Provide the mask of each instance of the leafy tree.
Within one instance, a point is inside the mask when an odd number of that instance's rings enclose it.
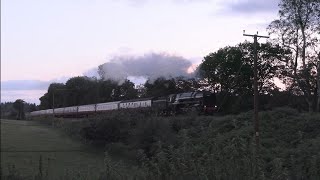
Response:
[[[109,102],[114,100],[114,96],[113,98],[112,94],[118,86],[118,83],[114,81],[110,80],[100,80],[99,83],[99,102]]]
[[[1,118],[6,119],[18,119],[19,113],[19,109],[21,108],[19,103],[21,102],[20,100],[16,102],[8,102],[2,103],[0,104],[1,110]],[[36,105],[31,103],[23,102],[23,110],[22,117],[24,117],[24,112],[29,112],[36,111],[37,109]],[[16,108],[14,108],[14,103],[15,105]]]
[[[202,63],[199,67],[199,71],[203,78],[206,78],[209,82],[215,86],[218,91],[227,92],[235,94],[252,94],[253,92],[252,84],[253,74],[253,44],[246,42],[233,47],[229,46],[218,50],[217,52],[212,53],[205,57]],[[276,87],[273,82],[273,77],[279,73],[278,70],[279,66],[276,60],[279,59],[286,59],[290,52],[283,49],[278,46],[273,46],[269,43],[265,44],[259,44],[257,50],[258,48],[258,81],[260,92],[267,93],[271,89],[275,89]]]
[[[91,78],[85,76],[83,77],[75,77],[71,78],[67,81],[65,85],[66,89],[65,93],[69,93],[66,99],[66,106],[82,105],[86,104],[90,104],[97,103],[99,100],[99,88],[97,79]]]
[[[176,87],[179,92],[186,92],[193,91],[197,91],[201,86],[198,81],[199,80],[194,78],[186,79],[183,77],[177,77],[179,78],[175,78]]]
[[[4,102],[6,103],[1,103],[1,119],[16,119],[17,116],[17,112],[16,111],[13,107],[13,102]]]
[[[13,107],[17,112],[17,120],[20,120],[25,119],[24,104],[25,103],[22,99],[18,99],[13,103]]]
[[[40,101],[40,106],[39,104],[40,109],[48,109],[53,108],[53,98],[54,100],[54,106],[55,108],[62,107],[65,105],[65,94],[62,90],[66,89],[65,85],[62,83],[51,83],[48,88],[48,91],[39,99]]]
[[[199,73],[211,86],[214,89],[218,92],[217,100],[219,103],[219,107],[224,112],[232,112],[234,113],[251,109],[252,107],[252,102],[251,98],[253,95],[253,61],[254,57],[253,50],[253,44],[246,42],[233,47],[228,46],[220,49],[216,52],[212,53],[205,57],[202,63],[199,67]],[[279,74],[279,68],[278,59],[287,59],[291,52],[278,46],[274,46],[269,43],[266,44],[258,44],[257,51],[258,49],[258,86],[261,94],[271,94],[278,88],[274,83],[273,78]]]
[[[319,16],[320,2],[317,0],[281,0],[279,4],[280,9],[279,14],[279,19],[273,21],[268,28],[271,33],[276,36],[273,43],[281,44],[282,47],[289,49],[293,52],[292,58],[286,61],[283,61],[283,74],[286,84],[288,84],[290,89],[297,87],[301,90],[309,106],[309,111],[313,110],[314,93],[316,86],[315,75],[317,63],[314,60],[318,58],[310,58],[318,55],[311,50],[319,47],[319,38],[317,33],[319,33],[320,15]]]
[[[135,87],[134,83],[129,80],[125,80],[125,82],[118,86],[114,89],[113,88],[111,97],[112,96],[114,100],[125,100],[134,99],[138,97],[138,92],[135,88]]]
[[[152,83],[149,79],[145,84],[146,92],[145,97],[152,97],[163,96],[175,93],[179,92],[178,91],[175,80],[173,79],[166,79],[162,77],[161,77],[157,79]]]
[[[234,92],[236,87],[240,87],[251,90],[251,84],[250,79],[253,75],[249,63],[248,65],[248,60],[245,60],[244,54],[239,47],[227,47],[219,49],[216,53],[211,53],[207,56],[204,59],[200,66],[200,72],[203,78],[208,79],[209,83],[214,85],[217,90],[228,92]]]
[[[80,105],[91,104],[121,100],[124,100],[137,98],[137,91],[134,87],[134,83],[127,80],[119,86],[117,82],[110,80],[98,80],[95,78],[90,78],[85,76],[79,77],[70,78],[65,84],[59,83],[54,83],[50,84],[48,90],[40,99],[40,109],[48,109],[53,107],[53,98],[54,100],[54,107],[56,108],[63,107]]]

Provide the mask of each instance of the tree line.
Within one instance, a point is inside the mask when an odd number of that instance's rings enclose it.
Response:
[[[21,120],[25,119],[25,112],[31,112],[37,110],[37,108],[36,104],[29,103],[25,102],[21,99],[18,99],[14,102],[8,102],[2,103],[0,104],[1,112],[1,119],[12,119]]]
[[[135,84],[129,80],[126,80],[123,84],[118,84],[118,82],[111,80],[99,79],[92,77],[81,76],[75,77],[69,79],[65,84],[61,83],[53,83],[49,85],[48,91],[40,98],[40,102],[39,109],[45,109],[52,108],[54,105],[55,108],[62,107],[79,105],[92,104],[106,102],[125,100],[148,97],[153,97],[169,95],[169,94],[182,92],[187,91],[194,90],[195,88],[194,84],[197,84],[196,80],[192,79],[186,80],[182,78],[174,78],[170,79],[160,78],[157,79],[153,82],[147,81],[144,85],[140,86],[135,86]]]

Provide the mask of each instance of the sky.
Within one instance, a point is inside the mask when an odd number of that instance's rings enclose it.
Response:
[[[194,67],[201,62],[203,57],[227,45],[234,45],[247,40],[252,41],[252,39],[242,36],[243,30],[249,33],[267,34],[266,27],[271,21],[277,18],[278,6],[278,0],[132,0],[27,0],[1,0],[1,102],[10,101],[20,98],[28,102],[39,104],[39,99],[46,91],[50,82],[64,82],[71,77],[85,75],[92,70],[116,57],[126,56],[140,56],[151,53],[163,53],[181,57],[189,61]]]

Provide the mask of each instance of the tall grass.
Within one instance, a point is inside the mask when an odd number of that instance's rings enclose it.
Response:
[[[261,143],[259,152],[256,151],[253,134],[252,112],[243,113],[238,115],[230,115],[221,117],[209,116],[193,116],[159,117],[147,112],[124,111],[111,113],[77,121],[71,121],[67,119],[52,119],[47,121],[54,122],[56,127],[60,127],[69,133],[97,146],[104,147],[107,152],[105,162],[106,167],[103,177],[114,179],[234,179],[319,179],[320,175],[320,115],[298,113],[295,109],[285,108],[281,108],[271,111],[260,112],[261,132]],[[130,160],[136,166],[128,177],[122,173],[123,165],[115,164],[108,160],[109,152],[111,156],[118,155]]]

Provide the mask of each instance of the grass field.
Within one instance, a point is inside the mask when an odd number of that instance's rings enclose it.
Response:
[[[2,175],[9,174],[9,166],[14,165],[16,170],[23,176],[33,176],[40,173],[47,179],[54,179],[59,178],[68,174],[74,177],[80,172],[82,177],[84,175],[91,178],[98,175],[102,169],[104,164],[104,153],[74,140],[63,133],[55,129],[41,125],[35,122],[25,121],[5,120],[1,120],[1,163]]]

